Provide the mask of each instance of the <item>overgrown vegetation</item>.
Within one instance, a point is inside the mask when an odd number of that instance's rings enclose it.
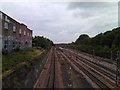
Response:
[[[110,59],[112,54],[112,59],[116,59],[117,55],[116,57],[117,54],[120,50],[120,27],[119,27],[117,28],[116,28],[110,31],[104,32],[106,33],[101,33],[97,35],[96,36],[91,38],[87,35],[86,34],[80,35],[78,39],[73,43],[69,45],[71,49],[72,48],[88,53],[93,54],[94,54],[94,55]]]
[[[40,64],[41,62],[42,64],[43,59],[45,56],[47,52],[41,48],[32,48],[30,49],[29,49],[18,52],[14,53],[16,52],[11,53],[11,61],[13,56],[14,55],[18,55],[14,57],[17,57],[16,58],[16,60],[18,60],[16,64],[15,63],[15,62],[6,61],[7,64],[12,63],[14,63],[14,65],[12,66],[7,65],[6,68],[9,68],[3,72],[2,75],[2,87],[5,88],[25,88],[27,87],[32,88],[36,80],[36,73],[33,73],[36,71],[34,71],[36,67],[36,65],[39,66]],[[25,56],[23,60],[21,57],[22,56],[24,56],[25,53],[26,57]],[[26,80],[29,80],[29,82],[26,82]],[[21,55],[19,55],[20,53]]]
[[[29,72],[30,74],[31,70],[34,70],[36,65],[40,63],[38,62],[43,63],[41,62],[43,58],[47,53],[47,52],[51,47],[53,44],[54,43],[50,40],[46,38],[38,36],[35,36],[33,39],[33,48],[25,49],[26,50],[21,50],[18,48],[16,48],[13,52],[7,53],[6,51],[2,52],[4,53],[2,56],[2,73],[3,87],[21,87],[23,86],[24,88],[23,83],[25,83],[25,79],[27,76]],[[35,82],[30,82],[33,83]]]
[[[41,48],[31,48],[29,49],[21,50],[16,52],[12,52],[8,54],[2,56],[2,72],[4,72],[11,69],[11,68],[16,67],[25,63],[31,63],[33,58],[35,58],[35,57],[40,55],[44,50]]]
[[[35,36],[33,39],[33,46],[36,47],[41,47],[48,50],[49,48],[50,50],[50,48],[53,44],[53,42],[47,38],[46,38],[42,36]]]
[[[43,48],[45,50],[49,50],[53,44],[54,43],[50,40],[42,36],[43,37],[39,36],[35,36],[33,39],[33,47],[35,48],[24,49],[26,50],[20,50],[16,49],[16,50],[8,54],[3,54],[2,59],[2,70],[3,72],[8,70],[20,64],[22,63],[20,62],[31,62],[32,59],[43,51]]]

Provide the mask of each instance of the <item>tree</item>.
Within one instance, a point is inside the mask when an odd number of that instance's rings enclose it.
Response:
[[[35,36],[33,39],[33,46],[36,47],[40,47],[45,49],[49,49],[53,44],[53,42],[47,38],[46,38],[42,36]]]
[[[84,34],[80,35],[79,38],[74,42],[77,44],[89,44],[89,39],[90,39],[88,35]]]
[[[88,35],[84,34],[80,35],[78,39],[75,41],[74,46],[75,48],[84,52],[91,53],[92,53],[93,48],[94,49],[97,56],[100,56],[106,58],[110,58],[110,52],[112,51],[114,56],[113,57],[115,60],[116,56],[116,52],[119,51],[120,51],[120,27],[119,27],[117,28],[116,28],[110,31],[106,31],[105,33],[101,33],[97,35],[94,37],[90,38]]]

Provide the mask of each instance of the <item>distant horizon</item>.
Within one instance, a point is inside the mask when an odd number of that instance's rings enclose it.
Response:
[[[55,42],[57,43],[52,42],[55,44],[68,44],[76,41],[71,41],[73,42]],[[92,37],[87,34],[85,35],[87,35],[91,38],[95,37],[97,35],[101,33],[99,33],[93,36]],[[51,39],[47,37],[42,35],[37,35],[41,37],[42,37],[42,36],[51,40]],[[119,26],[114,28],[110,30],[107,31],[111,31],[116,28],[119,28]],[[106,31],[104,32],[100,32],[103,33],[108,32]],[[84,34],[85,33],[79,35],[79,36]],[[35,34],[34,38],[36,36]],[[76,40],[78,39],[77,37]]]

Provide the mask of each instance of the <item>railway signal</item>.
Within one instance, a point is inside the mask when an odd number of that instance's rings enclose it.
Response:
[[[116,83],[119,87],[120,85],[120,55],[119,51],[117,51],[117,55],[116,64]]]

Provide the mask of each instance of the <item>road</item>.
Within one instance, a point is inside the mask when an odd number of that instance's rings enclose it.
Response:
[[[48,57],[44,66],[33,88],[96,88],[105,89],[103,88],[112,89],[117,89],[119,90],[119,88],[116,84],[115,79],[116,81],[115,69],[115,65],[111,63],[94,58],[94,57],[81,52],[78,52],[68,49],[56,46],[53,46],[49,52]]]

